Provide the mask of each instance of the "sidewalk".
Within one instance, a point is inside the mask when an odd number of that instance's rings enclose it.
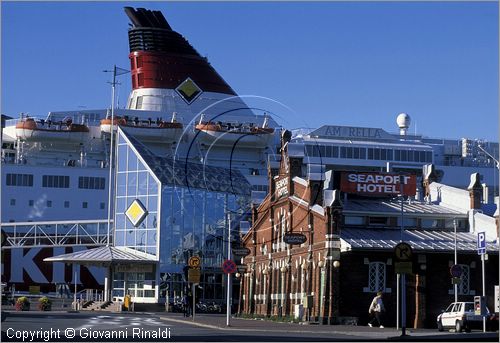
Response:
[[[457,334],[453,332],[439,332],[435,329],[406,329],[407,336],[401,338],[401,332],[393,328],[371,328],[367,326],[337,325],[326,325],[280,322],[274,322],[269,320],[255,319],[248,319],[231,317],[230,322],[230,327],[226,326],[226,315],[212,314],[196,314],[194,322],[192,317],[185,317],[180,313],[165,313],[160,315],[160,319],[169,322],[174,322],[219,330],[226,332],[230,331],[239,332],[246,332],[291,333],[295,332],[303,334],[309,333],[319,337],[327,335],[331,337],[336,335],[351,336],[353,340],[391,340],[417,341],[421,340],[440,341],[491,341],[498,342],[499,332],[489,333],[478,332]]]

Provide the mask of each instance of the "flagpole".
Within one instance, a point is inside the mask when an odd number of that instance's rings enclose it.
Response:
[[[112,182],[112,173],[114,153],[114,118],[115,96],[116,74],[116,65],[114,65],[113,70],[112,92],[111,111],[111,122],[110,126],[111,130],[110,143],[109,167],[108,188],[108,206],[107,229],[107,242],[106,246],[109,246],[111,228],[110,230],[111,222],[111,214]]]

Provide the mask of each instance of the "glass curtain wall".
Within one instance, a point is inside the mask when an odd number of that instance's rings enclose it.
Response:
[[[223,303],[225,296],[225,284],[221,266],[227,257],[228,237],[228,213],[231,218],[231,242],[240,242],[239,223],[243,220],[248,220],[250,205],[250,186],[244,177],[240,172],[170,159],[157,156],[141,143],[120,129],[118,134],[115,221],[115,246],[124,246],[156,256],[159,261],[159,273],[148,272],[139,275],[137,270],[130,270],[129,275],[121,269],[113,279],[117,287],[113,294],[118,297],[128,293],[137,296],[149,297],[152,293],[141,286],[151,284],[151,280],[145,280],[157,274],[159,287],[159,302],[166,301],[167,294],[170,301],[180,301],[189,286],[187,282],[187,265],[190,257],[196,255],[201,257],[201,280],[196,296],[200,301]],[[135,226],[126,216],[127,210],[138,200],[147,212],[145,219]]]
[[[157,255],[158,218],[159,192],[160,185],[142,162],[138,158],[132,148],[127,144],[122,135],[119,135],[117,157],[118,161],[117,166],[117,177],[115,225],[115,246],[124,246],[153,255]],[[136,227],[127,218],[126,211],[135,200],[139,201],[147,211],[147,215],[143,221]]]
[[[116,189],[114,245],[127,247],[145,253],[157,256],[159,223],[158,216],[160,184],[137,156],[136,152],[126,140],[122,134],[118,134]],[[122,300],[126,294],[131,295],[135,302],[156,302],[158,280],[152,264],[144,266],[132,266],[117,268],[113,271],[113,297]],[[127,217],[126,213],[130,206],[137,200],[147,212],[145,218],[135,226]]]
[[[239,195],[182,187],[164,186],[162,192],[162,204],[161,208],[162,218],[160,233],[162,237],[168,237],[168,239],[162,239],[160,245],[160,269],[162,281],[160,288],[160,297],[166,297],[168,291],[169,299],[180,300],[188,286],[185,269],[191,256],[196,255],[202,257],[201,263],[202,277],[196,296],[202,301],[222,303],[225,297],[224,293],[225,285],[221,265],[227,257],[228,223],[228,213],[231,217],[232,242],[239,242],[239,222],[245,218],[248,210],[247,197]]]

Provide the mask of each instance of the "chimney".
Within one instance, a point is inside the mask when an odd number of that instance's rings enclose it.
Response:
[[[311,206],[317,204],[323,207],[323,187],[325,179],[324,170],[325,169],[324,165],[314,164],[307,164],[307,175],[309,192],[310,196],[309,203]]]
[[[437,180],[437,175],[435,170],[435,166],[433,164],[423,165],[423,180],[422,184],[424,191],[424,198],[428,198],[430,196],[430,192],[429,185]]]
[[[467,189],[469,190],[470,202],[470,208],[473,209],[480,209],[481,207],[481,198],[483,189],[482,186],[480,179],[480,174],[478,173],[473,173],[470,178],[471,180],[469,185]]]
[[[252,228],[253,227],[258,219],[258,211],[257,206],[254,205],[256,204],[252,204],[251,207],[252,224]]]
[[[271,156],[268,156],[268,186],[269,192],[272,196],[273,195],[275,191],[275,184],[274,179],[279,173],[280,166],[280,162],[275,160],[271,160]]]
[[[317,180],[309,180],[310,197],[309,202],[310,206],[317,204],[321,206],[322,206],[323,202],[323,189],[322,184],[323,186],[323,181]]]
[[[326,218],[327,218],[326,225],[326,230],[327,234],[334,234],[339,235],[341,230],[342,224],[342,213],[343,205],[340,199],[340,190],[333,190],[329,199],[326,199],[327,203],[325,208]]]

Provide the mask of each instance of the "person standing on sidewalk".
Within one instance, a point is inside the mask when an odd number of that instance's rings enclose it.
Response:
[[[182,302],[183,307],[184,317],[189,317],[190,313],[190,311],[188,297],[187,293],[185,293],[183,297]]]
[[[368,326],[372,327],[376,320],[380,328],[384,328],[382,320],[383,312],[385,312],[385,308],[383,303],[382,296],[383,292],[379,291],[372,301],[369,308],[369,312],[373,317],[368,324]]]

